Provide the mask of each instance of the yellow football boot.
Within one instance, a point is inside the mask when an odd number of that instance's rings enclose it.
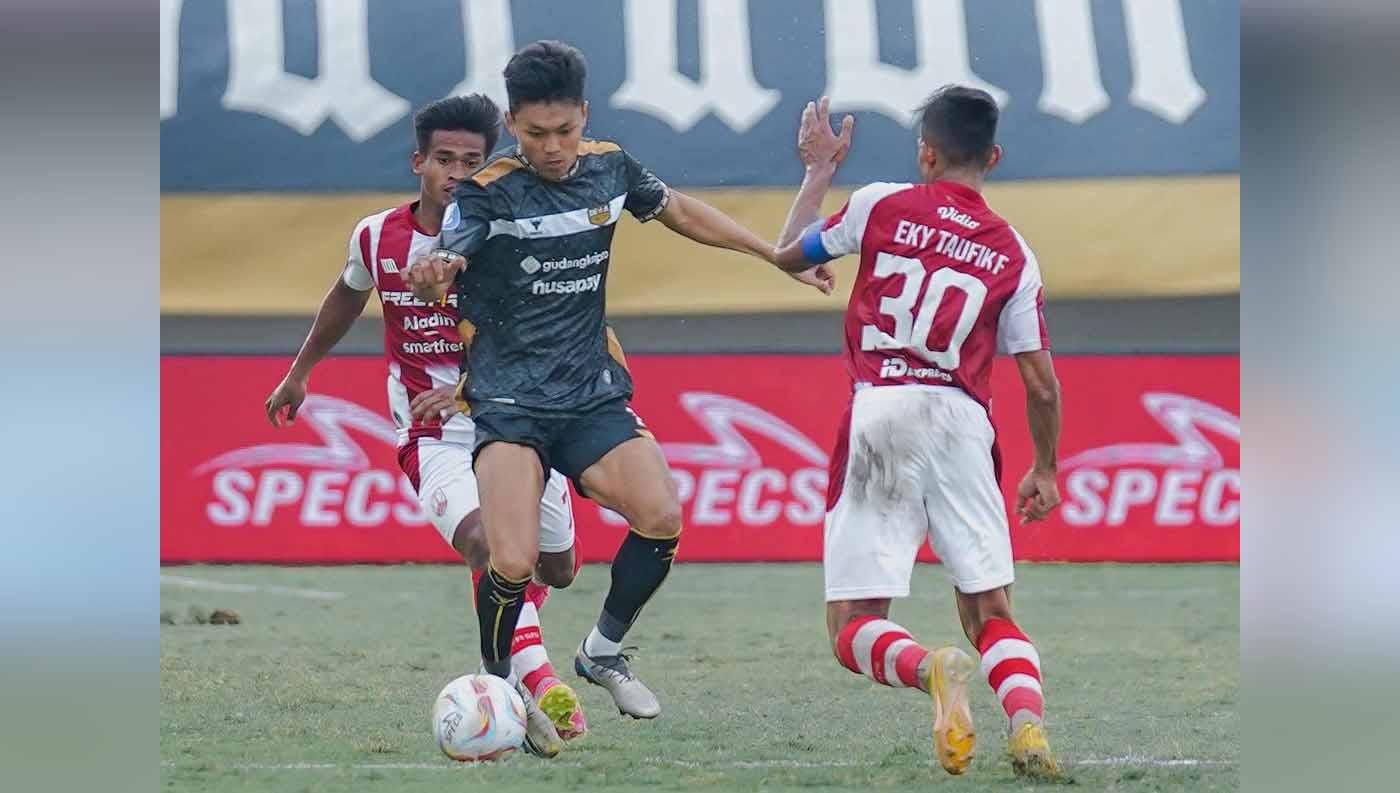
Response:
[[[1010,738],[1008,749],[1013,769],[1018,777],[1039,781],[1059,781],[1063,779],[1063,774],[1052,753],[1042,725],[1034,722],[1025,722]]]
[[[944,770],[953,775],[962,775],[971,763],[975,752],[976,736],[968,700],[967,686],[976,668],[974,662],[967,653],[956,647],[948,646],[934,651],[928,674],[927,685],[932,701],[934,720],[934,752]]]

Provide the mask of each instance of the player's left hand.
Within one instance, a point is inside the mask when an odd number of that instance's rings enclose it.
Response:
[[[1023,525],[1045,519],[1059,504],[1061,500],[1054,471],[1045,471],[1033,468],[1025,476],[1018,487],[1016,511]]]
[[[416,297],[428,303],[436,302],[444,297],[451,287],[457,273],[465,269],[467,265],[466,259],[449,251],[439,250],[427,254],[411,262],[406,274],[406,282]]]
[[[831,295],[835,286],[835,273],[826,263],[800,272],[791,272],[787,273],[795,280],[813,287],[825,295]]]
[[[296,378],[289,374],[274,390],[265,401],[265,412],[270,423],[275,427],[283,427],[283,420],[288,424],[294,423],[298,411],[307,396],[307,380]]]
[[[843,118],[839,135],[832,130],[829,113],[829,97],[823,96],[815,103],[810,102],[804,107],[798,133],[798,151],[800,160],[806,167],[837,166],[845,159],[851,144],[855,117],[848,115]]]
[[[422,392],[413,399],[410,405],[411,413],[416,420],[428,422],[434,420],[444,422],[454,415],[461,412],[455,397],[455,386],[442,386]]]

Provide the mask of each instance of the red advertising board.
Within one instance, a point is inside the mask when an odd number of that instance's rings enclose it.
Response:
[[[380,358],[334,358],[318,367],[310,395],[294,426],[275,430],[262,414],[262,403],[289,363],[282,357],[163,357],[161,365],[161,558],[163,562],[431,562],[457,559],[428,524],[396,459],[393,427],[386,415],[385,366]],[[1239,556],[1239,358],[1066,356],[1057,358],[1065,405],[1060,481],[1064,504],[1049,522],[1011,528],[1017,559],[1080,561],[1237,561]],[[817,561],[821,556],[828,454],[849,392],[844,369],[836,356],[633,355],[628,358],[639,388],[633,406],[662,442],[679,487],[687,526],[679,558],[691,561]],[[1004,490],[1010,493],[1032,456],[1015,368],[1000,361],[993,378],[994,412],[1006,467]],[[584,561],[609,561],[625,530],[618,518],[579,498],[574,504]]]

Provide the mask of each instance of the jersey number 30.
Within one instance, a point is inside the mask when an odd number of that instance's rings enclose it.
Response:
[[[961,347],[971,332],[985,300],[987,291],[985,284],[975,277],[946,267],[935,270],[930,274],[920,260],[881,252],[877,255],[873,275],[882,279],[897,275],[904,276],[904,286],[897,296],[880,298],[879,312],[894,319],[893,334],[886,333],[874,325],[863,325],[861,343],[862,350],[908,349],[939,368],[950,371],[959,367]],[[949,289],[958,289],[966,296],[957,317],[946,348],[940,350],[930,349],[930,336],[941,312],[946,315],[945,298]],[[927,287],[920,303],[917,299],[927,279]]]

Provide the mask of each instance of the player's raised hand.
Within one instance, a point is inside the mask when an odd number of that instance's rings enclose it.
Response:
[[[1045,519],[1059,504],[1061,500],[1058,489],[1055,472],[1031,468],[1018,486],[1016,512],[1021,519],[1023,525]]]
[[[825,295],[831,295],[835,286],[835,273],[826,263],[800,272],[791,272],[787,273],[795,280],[813,287]]]
[[[414,418],[419,421],[445,421],[461,411],[456,399],[454,386],[442,386],[419,393],[410,403],[411,412]]]
[[[294,422],[297,413],[306,396],[306,381],[293,378],[289,375],[277,386],[265,402],[265,411],[268,419],[274,427],[281,427],[284,417],[287,424]]]
[[[467,263],[465,258],[453,252],[439,249],[425,255],[413,261],[408,268],[406,280],[415,297],[425,302],[430,303],[440,300],[447,294],[457,274],[465,268]]]
[[[816,102],[809,102],[804,108],[798,133],[798,151],[800,160],[808,167],[829,165],[834,168],[843,161],[849,151],[853,135],[854,117],[847,114],[842,120],[840,132],[834,132],[831,126],[829,112],[829,97],[823,96]]]

